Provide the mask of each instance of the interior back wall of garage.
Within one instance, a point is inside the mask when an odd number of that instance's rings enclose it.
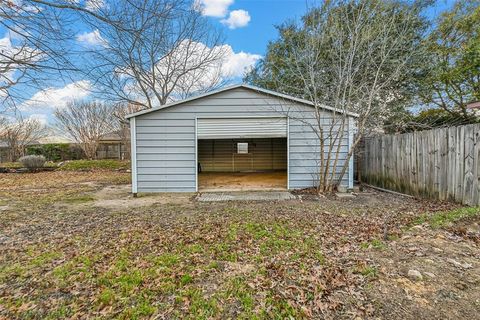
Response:
[[[198,140],[198,160],[201,166],[202,172],[239,172],[256,171],[287,170],[287,138],[272,138],[270,139],[227,139],[205,140]],[[237,142],[248,142],[248,154],[237,154]]]

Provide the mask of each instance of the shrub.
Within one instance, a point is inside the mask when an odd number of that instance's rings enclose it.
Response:
[[[74,144],[64,143],[54,143],[50,144],[46,144],[31,146],[27,147],[27,155],[42,155],[49,161],[53,161],[57,162],[60,161],[81,159],[84,155],[80,147]]]
[[[28,155],[20,158],[19,161],[22,165],[30,170],[33,170],[44,167],[46,160],[44,156],[40,155]]]

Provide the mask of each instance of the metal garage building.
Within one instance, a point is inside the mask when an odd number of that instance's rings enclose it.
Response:
[[[310,102],[252,86],[242,84],[225,88],[199,96],[151,109],[138,112],[126,117],[130,120],[132,151],[132,192],[191,192],[208,190],[285,189],[297,189],[315,186],[318,180],[318,165],[320,161],[319,141],[315,132],[316,122],[315,109]],[[349,147],[352,143],[356,114],[347,113],[348,124],[342,139],[336,142],[340,145],[338,172],[346,158]],[[353,157],[349,162],[349,169],[340,183],[348,187],[353,187]],[[326,123],[339,116],[339,111],[325,107],[320,118]]]

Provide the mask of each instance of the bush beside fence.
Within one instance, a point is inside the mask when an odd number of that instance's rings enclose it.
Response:
[[[56,162],[59,161],[84,159],[84,154],[80,147],[76,145],[67,143],[53,143],[51,144],[45,144],[30,146],[27,147],[26,152],[27,155],[41,155],[45,157],[47,161],[52,161]]]

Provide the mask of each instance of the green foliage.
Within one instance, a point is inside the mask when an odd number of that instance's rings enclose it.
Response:
[[[389,114],[411,103],[415,93],[415,85],[418,72],[425,58],[421,45],[427,24],[421,13],[423,3],[399,1],[355,1],[326,1],[311,10],[303,17],[300,25],[290,22],[277,27],[279,35],[278,39],[269,43],[266,55],[250,73],[245,77],[245,81],[261,87],[286,93],[322,104],[348,109],[367,119],[366,127],[378,127]],[[350,64],[340,62],[350,60]],[[394,99],[384,99],[388,96]],[[387,23],[389,28],[384,28]]]
[[[66,143],[54,143],[50,144],[46,144],[31,146],[27,147],[26,151],[28,155],[41,155],[45,157],[47,161],[52,161],[56,162],[60,161],[80,159],[83,157],[83,153],[80,148],[74,145]]]
[[[421,224],[426,222],[434,228],[441,228],[461,220],[468,217],[475,216],[480,214],[480,207],[465,207],[463,208],[456,209],[449,211],[441,212],[437,212],[433,214],[424,214],[418,217],[414,222],[414,224]]]
[[[436,27],[424,41],[429,58],[424,70],[425,76],[420,83],[421,87],[420,96],[424,103],[434,105],[441,108],[458,117],[464,117],[467,122],[471,117],[471,111],[467,109],[467,103],[480,100],[480,7],[478,0],[459,0],[451,10],[444,13],[438,19]]]
[[[402,39],[388,39],[384,44],[389,47],[388,41],[398,41],[397,46],[392,46],[395,58],[389,60],[371,59],[383,64],[381,75],[386,77],[386,87],[376,93],[380,98],[378,104],[386,103],[384,109],[369,113],[370,127],[385,122],[384,130],[391,133],[430,129],[436,127],[475,123],[479,120],[467,107],[467,103],[480,100],[480,8],[478,0],[459,0],[452,9],[442,14],[431,31],[427,31],[428,23],[422,16],[422,11],[429,2],[374,1],[347,1],[343,2],[329,1],[309,11],[302,19],[302,23],[287,22],[277,27],[279,39],[269,43],[266,55],[244,79],[248,83],[311,100],[315,99],[325,104],[334,105],[334,99],[330,96],[334,88],[345,86],[331,67],[340,56],[330,48],[341,45],[347,53],[354,38],[344,36],[342,27],[338,27],[337,20],[346,28],[350,28],[346,35],[372,37],[364,43],[369,45],[356,47],[358,53],[353,58],[353,64],[362,61],[351,75],[352,88],[362,86],[368,87],[376,68],[366,57],[374,57],[387,47],[376,46],[376,40],[384,36],[386,17],[397,16],[391,28],[410,28]],[[362,25],[355,35],[351,32],[355,19],[361,19],[366,12],[369,16],[368,21]],[[417,115],[410,113],[406,108],[418,106],[419,102],[430,109]],[[394,77],[394,81],[388,78],[391,71],[402,63],[402,74]],[[319,79],[305,79],[305,75],[313,72],[322,75]],[[312,48],[315,56],[303,59]],[[382,101],[381,96],[392,96],[388,101]],[[358,110],[352,107],[354,111],[362,115],[363,106]]]
[[[14,169],[23,167],[21,166],[23,165],[19,162],[4,162],[0,164],[1,167],[4,168],[9,168]]]
[[[183,275],[180,279],[180,281],[181,285],[186,285],[192,282],[193,281],[193,277],[191,276],[192,275],[187,274]]]
[[[130,163],[126,161],[123,161],[107,159],[105,160],[78,160],[66,162],[61,168],[61,170],[76,171],[101,170],[114,170],[127,169],[130,167]]]
[[[354,273],[357,273],[362,275],[365,277],[370,278],[374,278],[378,275],[378,271],[377,267],[368,265],[369,264],[358,264],[353,270]]]
[[[71,197],[67,197],[69,198],[64,199],[64,202],[71,204],[79,204],[93,201],[94,200],[93,196],[89,195],[74,195]]]
[[[384,127],[386,133],[404,133],[425,130],[429,130],[435,128],[457,126],[467,124],[478,123],[480,119],[471,113],[464,116],[449,112],[444,109],[436,107],[424,110],[417,114],[413,114],[406,111],[397,113],[392,117],[387,120]]]
[[[113,290],[106,288],[108,289],[104,289],[100,294],[98,298],[98,301],[103,305],[111,305],[115,300],[115,294],[113,291]]]
[[[260,60],[256,66],[245,76],[244,81],[251,84],[268,89],[289,94],[297,97],[306,98],[305,93],[298,85],[301,81],[298,77],[290,72],[288,72],[294,55],[293,50],[305,47],[306,38],[304,29],[291,22],[288,22],[276,27],[278,32],[278,40],[272,41],[268,44],[267,53],[264,58]]]
[[[386,248],[386,246],[384,242],[378,239],[372,239],[372,240],[368,242],[364,242],[360,244],[360,247],[364,249],[373,248],[373,249],[382,250]]]

